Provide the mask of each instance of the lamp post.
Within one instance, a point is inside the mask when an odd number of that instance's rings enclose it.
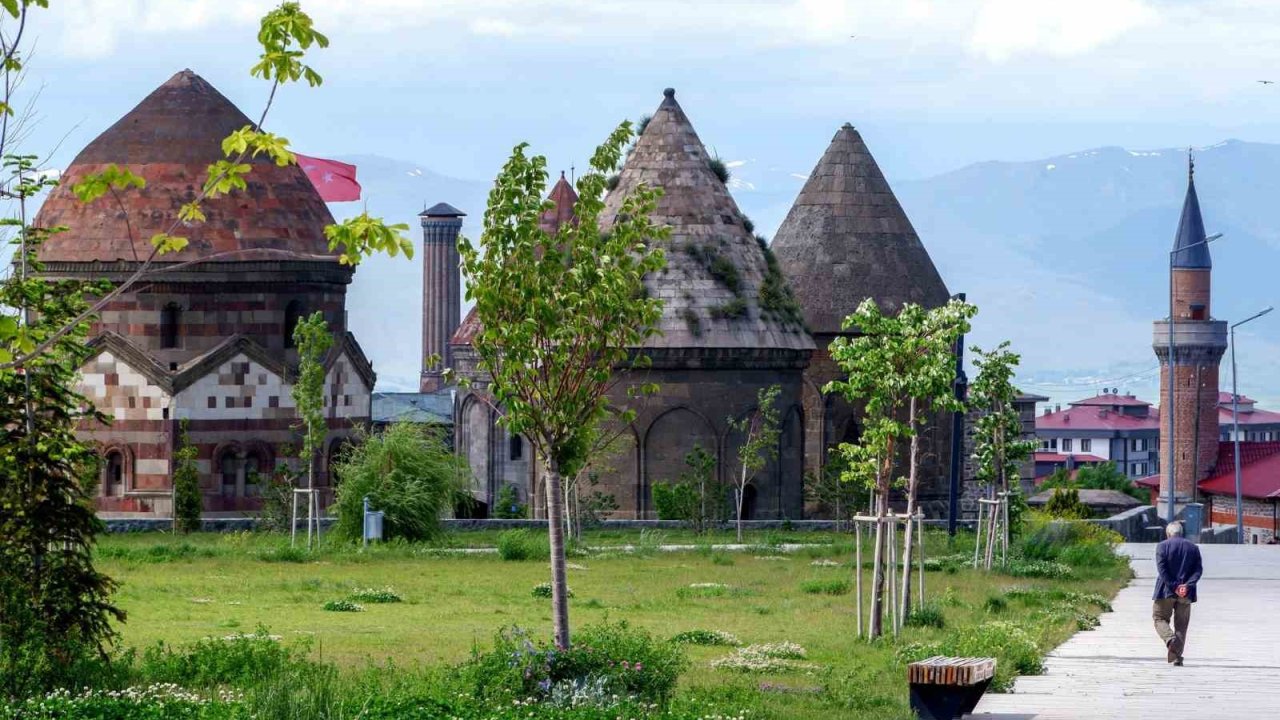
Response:
[[[1175,465],[1176,414],[1174,398],[1176,385],[1174,378],[1174,327],[1176,322],[1174,304],[1174,258],[1179,253],[1202,245],[1206,245],[1222,237],[1222,233],[1216,233],[1202,240],[1170,251],[1169,256],[1169,309],[1168,332],[1168,400],[1169,430],[1167,458],[1168,493],[1166,500],[1166,522],[1171,523],[1175,520],[1175,506],[1174,499],[1176,486]]]
[[[1237,542],[1244,545],[1243,501],[1242,494],[1242,477],[1240,453],[1240,433],[1238,415],[1237,367],[1234,340],[1234,334],[1236,328],[1271,312],[1274,308],[1269,307],[1230,326],[1230,346],[1232,377],[1232,407],[1233,429],[1234,474],[1236,501]]]
[[[961,484],[961,470],[963,466],[961,455],[963,451],[964,415],[963,405],[967,388],[967,379],[965,375],[963,358],[964,348],[964,337],[962,333],[957,339],[955,345],[955,377],[953,385],[954,396],[961,409],[957,409],[952,415],[951,464],[949,471],[949,491],[948,536],[954,538],[957,531],[960,495],[962,491]],[[959,293],[952,296],[952,300],[966,301],[966,293]]]

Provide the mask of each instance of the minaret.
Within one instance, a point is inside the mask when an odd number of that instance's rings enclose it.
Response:
[[[420,380],[420,391],[424,393],[435,392],[443,386],[443,371],[453,366],[449,342],[461,320],[460,275],[460,259],[457,243],[464,213],[443,202],[423,211],[420,215],[423,232],[423,260],[422,355],[424,365]],[[426,358],[437,355],[441,362],[431,366],[427,365]]]
[[[1189,182],[1171,258],[1170,298],[1174,319],[1172,341],[1168,319],[1154,322],[1153,348],[1161,364],[1161,476],[1159,513],[1164,518],[1171,491],[1176,511],[1187,503],[1194,502],[1198,482],[1211,471],[1216,461],[1219,436],[1217,402],[1219,386],[1219,364],[1227,345],[1227,323],[1211,319],[1211,258],[1194,183],[1194,164],[1189,162]],[[1169,362],[1171,348],[1173,357],[1173,395],[1170,399]],[[1168,467],[1170,442],[1174,450],[1173,468]]]

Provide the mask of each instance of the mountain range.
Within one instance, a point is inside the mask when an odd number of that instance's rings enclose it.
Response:
[[[1152,349],[1151,320],[1167,315],[1168,258],[1188,182],[1188,149],[1135,150],[1105,147],[1026,162],[982,162],[929,178],[893,181],[892,168],[882,168],[952,292],[963,292],[981,309],[970,341],[986,347],[1007,339],[1023,356],[1021,387],[1064,403],[1111,386],[1155,400],[1158,374]],[[1231,140],[1194,150],[1195,180],[1208,230],[1225,236],[1214,244],[1214,317],[1236,321],[1274,303],[1280,291],[1273,279],[1280,257],[1280,145]],[[415,389],[420,360],[421,266],[401,258],[376,257],[359,268],[349,301],[351,324],[379,373],[379,389]],[[453,178],[433,172],[424,164],[371,156],[339,157],[357,166],[366,201],[331,205],[339,218],[366,208],[390,221],[410,223],[410,235],[421,242],[416,214],[427,205],[444,200],[468,213],[462,232],[477,237],[490,182]],[[749,160],[727,160],[734,199],[768,237],[780,224],[806,177],[807,168],[769,166]],[[1280,380],[1269,372],[1280,349],[1280,317],[1265,318],[1239,332],[1241,391],[1273,407],[1280,406]],[[1231,378],[1224,362],[1223,390]]]

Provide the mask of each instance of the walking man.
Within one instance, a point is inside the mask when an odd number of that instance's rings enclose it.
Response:
[[[1166,529],[1167,539],[1159,543],[1156,549],[1156,563],[1158,576],[1153,597],[1153,617],[1155,629],[1167,646],[1167,661],[1179,666],[1183,666],[1183,656],[1192,603],[1196,602],[1196,585],[1202,574],[1201,553],[1196,545],[1183,537],[1183,525],[1178,522],[1171,522]],[[1172,629],[1170,625],[1171,617],[1173,621]]]

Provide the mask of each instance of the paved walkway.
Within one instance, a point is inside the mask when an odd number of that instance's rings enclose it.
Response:
[[[1097,630],[1078,633],[1048,656],[1045,675],[1018,679],[1013,694],[988,694],[972,717],[1006,720],[1112,719],[1227,720],[1279,717],[1280,709],[1280,546],[1201,546],[1205,569],[1192,614],[1183,668],[1165,663],[1165,650],[1154,631],[1151,618],[1151,595],[1155,574],[1153,544],[1123,546],[1132,559],[1136,579],[1116,596],[1113,613],[1104,614]]]

